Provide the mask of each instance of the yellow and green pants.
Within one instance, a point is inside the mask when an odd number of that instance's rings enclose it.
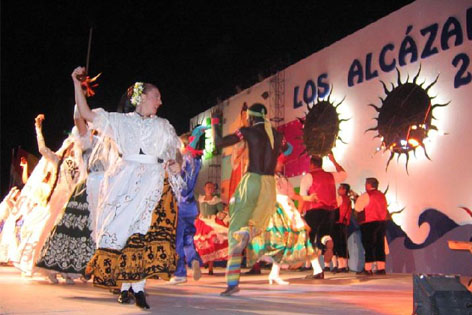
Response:
[[[249,233],[250,239],[259,234],[267,228],[271,217],[276,209],[276,192],[275,179],[273,175],[262,175],[248,172],[242,178],[229,205],[230,219],[228,238],[229,244],[229,256],[227,265],[226,278],[228,286],[234,286],[239,284],[240,272],[243,249],[236,247],[239,241],[237,232],[245,231]]]

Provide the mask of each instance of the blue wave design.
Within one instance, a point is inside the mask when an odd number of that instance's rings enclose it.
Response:
[[[430,227],[430,232],[425,241],[421,244],[417,244],[412,241],[401,228],[392,221],[389,221],[387,225],[387,239],[389,243],[395,239],[399,237],[405,237],[404,246],[409,249],[421,249],[435,242],[443,236],[443,235],[456,228],[460,226],[452,220],[445,214],[435,209],[426,209],[420,216],[418,222],[418,227],[424,223],[428,223]]]

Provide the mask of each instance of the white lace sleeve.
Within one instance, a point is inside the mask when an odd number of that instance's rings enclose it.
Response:
[[[164,128],[164,133],[165,147],[161,157],[164,161],[171,160],[175,160],[177,152],[180,148],[181,143],[180,140],[176,134],[174,127],[166,120],[165,119],[163,124],[162,125],[163,130]]]
[[[119,128],[119,117],[123,115],[119,113],[114,113],[106,112],[103,108],[99,108],[92,110],[96,115],[92,123],[92,128],[100,131],[103,135],[108,137],[116,141],[116,136],[117,136],[116,132]]]
[[[164,135],[165,141],[164,143],[165,147],[162,154],[161,158],[165,161],[171,160],[175,160],[177,152],[180,148],[181,143],[180,140],[176,134],[174,127],[165,119],[162,127],[164,130]],[[180,174],[181,173],[173,174],[168,171],[169,179],[170,184],[178,200],[180,199],[180,194],[186,185]]]
[[[91,136],[91,132],[90,129],[87,129],[86,133],[82,136],[80,134],[77,127],[74,126],[72,130],[71,135],[76,139],[78,144],[79,144],[81,150],[84,151],[85,151],[91,148],[92,146]]]

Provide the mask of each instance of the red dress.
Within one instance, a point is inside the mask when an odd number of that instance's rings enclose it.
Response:
[[[200,214],[195,221],[196,232],[194,238],[195,247],[203,262],[204,263],[215,261],[227,260],[228,256],[228,223],[229,217],[223,210],[223,204],[218,196],[214,196],[210,201],[204,200],[204,196],[200,196],[199,200],[200,210]]]

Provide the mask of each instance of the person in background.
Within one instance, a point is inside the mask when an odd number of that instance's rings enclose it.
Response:
[[[269,224],[265,232],[260,235],[255,237],[249,244],[247,250],[247,258],[249,265],[259,259],[268,261],[273,264],[269,276],[269,284],[275,283],[281,285],[288,285],[289,283],[280,278],[280,270],[282,267],[293,268],[305,263],[305,261],[314,259],[316,255],[310,242],[309,238],[308,227],[295,206],[293,200],[302,200],[303,198],[296,194],[291,184],[288,179],[283,173],[283,169],[286,156],[290,154],[292,145],[288,144],[289,149],[278,157],[275,176],[277,197],[276,211],[270,219]]]
[[[334,250],[333,263],[334,267],[333,272],[348,272],[348,261],[347,236],[348,227],[350,222],[352,210],[352,203],[350,198],[348,194],[350,191],[350,184],[342,183],[338,188],[338,193],[337,200],[339,208],[339,216],[338,220],[334,223],[333,232]]]
[[[199,197],[199,203],[200,213],[195,222],[197,231],[194,238],[197,250],[204,264],[208,264],[208,271],[209,275],[214,275],[213,266],[215,261],[220,261],[227,260],[228,256],[228,212],[219,196],[215,195],[215,184],[209,180],[204,186],[205,194]]]
[[[379,181],[376,178],[371,177],[366,178],[365,185],[366,192],[359,196],[355,203],[355,211],[357,212],[361,227],[362,242],[365,253],[365,261],[364,270],[357,274],[372,275],[372,270],[373,264],[376,264],[376,274],[382,275],[386,274],[385,267],[386,256],[385,253],[385,244],[386,222],[388,214],[387,203],[385,195],[378,190]]]
[[[335,209],[337,208],[336,191],[336,184],[344,181],[347,175],[342,166],[338,164],[331,152],[328,157],[336,168],[336,172],[327,172],[323,170],[322,156],[312,156],[310,160],[310,167],[309,172],[302,177],[300,187],[300,196],[308,196],[315,193],[318,198],[314,201],[304,201],[302,204],[302,210],[305,214],[305,221],[311,229],[310,234],[310,240],[315,248],[324,253],[324,263],[329,264],[332,258],[333,253],[332,228],[335,220]],[[319,260],[312,261],[313,275],[307,276],[307,279],[324,279],[324,273]]]
[[[183,159],[181,175],[186,185],[181,192],[178,206],[179,211],[176,235],[176,247],[178,258],[176,270],[169,283],[176,284],[187,282],[187,270],[186,265],[192,268],[194,280],[199,280],[201,276],[200,265],[200,260],[194,244],[194,236],[196,232],[195,221],[198,214],[198,209],[194,194],[194,190],[201,167],[201,155],[203,154],[204,138],[204,132],[209,127],[199,126],[192,131],[192,134],[185,134],[180,137],[182,143],[181,152]]]

